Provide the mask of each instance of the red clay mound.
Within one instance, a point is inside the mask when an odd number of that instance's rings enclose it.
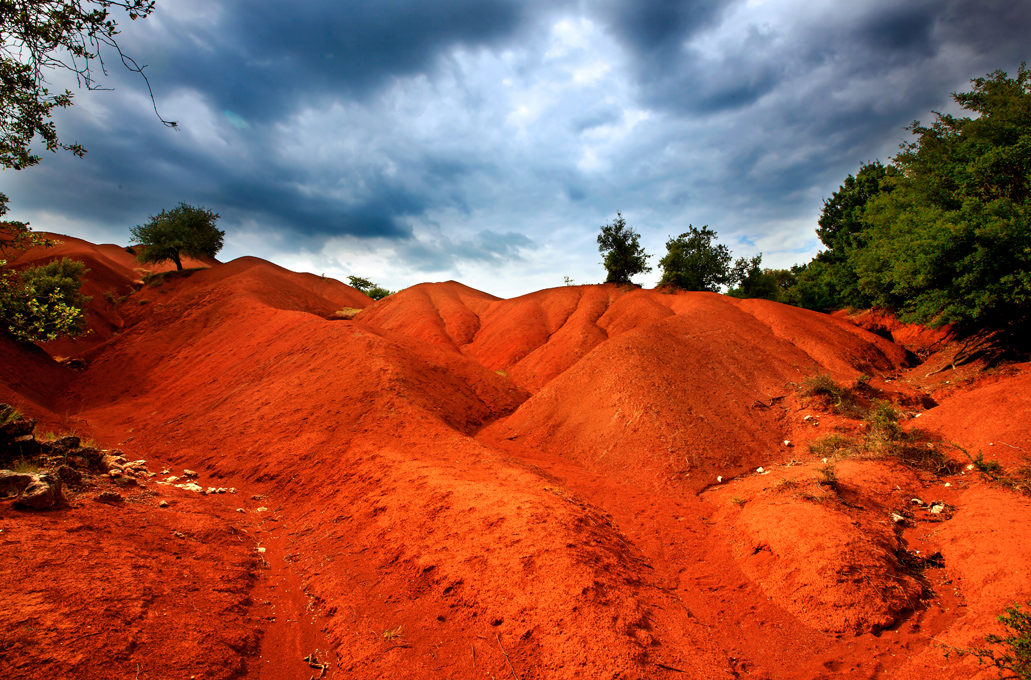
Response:
[[[627,328],[641,318],[652,323],[624,333],[601,345],[545,387],[510,417],[489,429],[489,436],[519,440],[525,446],[571,457],[592,468],[605,468],[623,479],[697,490],[718,476],[756,466],[779,455],[786,431],[779,402],[806,376],[826,372],[840,373],[895,368],[879,347],[822,316],[778,305],[751,305],[713,294],[684,294],[669,296],[652,293],[652,299],[639,295],[640,303],[613,307],[606,320],[615,327]],[[664,316],[654,303],[668,300],[676,315]],[[799,319],[809,320],[810,332],[804,333]]]
[[[479,314],[485,311],[497,298],[450,280],[446,283],[420,284],[401,291],[384,299],[358,316],[356,320],[379,329],[398,332],[424,342],[453,349],[469,344],[480,329]]]
[[[0,628],[0,665],[14,678],[164,677],[325,678],[521,678],[525,680],[692,678],[974,678],[980,671],[967,660],[946,660],[932,640],[973,645],[1008,600],[1029,595],[1027,571],[1006,567],[1028,561],[1021,521],[1028,501],[989,487],[972,472],[943,478],[901,467],[867,445],[868,426],[848,414],[808,409],[795,388],[808,375],[828,373],[841,383],[872,373],[869,390],[885,398],[924,394],[899,369],[907,354],[889,341],[836,319],[771,303],[700,293],[670,294],[605,286],[565,287],[503,301],[453,282],[416,286],[374,303],[340,282],[289,272],[253,258],[153,278],[114,305],[123,326],[83,355],[87,369],[75,376],[37,353],[1,344],[0,387],[34,408],[52,410],[163,474],[129,481],[124,505],[97,504],[98,485],[70,491],[70,507],[40,516],[0,499],[0,541],[11,547],[0,570],[0,590],[11,609]],[[914,423],[962,427],[962,420],[943,417],[953,402],[1004,427],[986,412],[1006,388],[960,387]],[[850,440],[855,460],[784,442],[816,438]],[[100,289],[127,264],[102,247],[92,251]],[[1006,374],[1011,413],[1023,413],[1028,401],[1019,365]],[[1028,430],[1024,420],[1003,432],[1022,447]],[[20,565],[35,566],[47,579],[27,585]],[[350,321],[331,319],[343,307],[365,309]]]
[[[0,402],[11,404],[28,417],[42,418],[51,424],[57,419],[50,411],[55,407],[55,401],[64,392],[74,376],[70,370],[58,363],[38,347],[17,342],[5,330],[0,335]]]
[[[1031,366],[1025,364],[1021,370],[994,376],[980,382],[971,389],[924,413],[914,425],[940,433],[945,440],[955,442],[962,446],[973,456],[982,453],[986,460],[996,460],[1007,466],[1026,464],[1031,456],[1031,383]]]
[[[720,504],[719,521],[731,526],[742,571],[761,586],[768,596],[807,624],[826,633],[857,635],[889,628],[918,604],[924,588],[911,573],[907,573],[897,556],[905,551],[890,517],[891,507],[903,507],[919,484],[911,471],[875,462],[847,461],[831,466],[835,478],[830,482],[817,464],[763,472],[721,486],[710,494]],[[856,498],[876,488],[880,497]],[[903,485],[907,491],[892,492]]]

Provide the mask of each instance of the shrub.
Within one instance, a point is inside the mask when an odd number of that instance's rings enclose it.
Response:
[[[1022,605],[1014,604],[1006,608],[1006,613],[998,617],[998,621],[1006,627],[1007,633],[1001,636],[992,634],[985,636],[985,644],[1003,646],[1000,651],[987,646],[974,648],[969,650],[958,650],[962,653],[970,653],[978,659],[979,663],[993,666],[1000,671],[1011,673],[1002,677],[1031,680],[1031,615],[1023,607],[1031,607],[1031,601]]]
[[[89,298],[80,294],[83,276],[87,271],[83,263],[64,258],[41,266],[31,267],[16,273],[9,273],[0,289],[0,319],[7,328],[18,340],[28,343],[53,340],[60,336],[77,336],[85,330],[85,319],[82,308]]]
[[[800,388],[803,396],[817,398],[826,406],[843,415],[854,416],[860,413],[855,393],[851,389],[838,385],[828,374],[819,374],[805,379]]]

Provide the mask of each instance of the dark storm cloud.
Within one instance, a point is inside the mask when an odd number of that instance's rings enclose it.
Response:
[[[818,246],[812,232],[821,203],[861,162],[889,159],[913,118],[927,121],[973,78],[1000,68],[1012,71],[1028,55],[1031,3],[1008,0],[859,0],[850,4],[821,0],[533,0],[388,0],[378,1],[166,0],[154,18],[124,26],[124,46],[148,68],[161,109],[182,124],[179,134],[156,122],[139,79],[112,70],[114,92],[76,93],[76,107],[58,114],[62,140],[83,142],[90,151],[85,160],[47,154],[42,166],[1,178],[15,218],[27,209],[39,225],[103,224],[118,234],[182,200],[219,211],[229,236],[244,232],[250,243],[271,243],[267,250],[351,263],[358,251],[383,264],[375,278],[391,288],[416,281],[391,279],[390,271],[501,273],[513,261],[509,288],[532,287],[531,271],[568,273],[579,281],[601,279],[594,237],[619,209],[657,250],[668,236],[702,223],[769,254],[772,242],[804,259]]]
[[[287,5],[277,0],[250,0],[224,3],[220,18],[207,28],[179,27],[172,18],[171,32],[176,39],[161,77],[204,91],[222,109],[229,109],[250,120],[268,120],[326,95],[363,97],[393,79],[429,70],[442,51],[456,45],[472,47],[494,44],[511,37],[525,20],[528,5],[517,0],[446,0],[430,3],[407,0],[379,0],[375,2],[327,2],[320,0],[300,0]]]

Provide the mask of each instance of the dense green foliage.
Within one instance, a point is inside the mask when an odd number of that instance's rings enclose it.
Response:
[[[1023,63],[1015,79],[1000,71],[972,81],[973,91],[952,95],[957,103],[975,116],[962,118],[940,113],[929,127],[915,123],[909,128],[917,139],[904,145],[890,166],[866,165],[825,203],[818,234],[827,248],[806,266],[797,268],[798,282],[792,296],[799,305],[816,309],[875,306],[898,312],[904,321],[940,326],[949,322],[969,327],[998,327],[1027,317],[1031,301],[1031,74]]]
[[[790,292],[796,284],[797,277],[792,270],[761,268],[762,253],[750,258],[737,258],[731,273],[731,279],[736,286],[728,291],[728,295],[740,298],[758,298],[781,302],[790,302]]]
[[[727,246],[714,243],[717,234],[704,225],[701,230],[689,225],[689,230],[675,239],[671,238],[666,243],[667,253],[658,263],[662,272],[659,286],[670,286],[688,291],[706,291],[717,292],[722,287],[733,282],[730,265],[731,255]]]
[[[392,291],[382,287],[365,278],[356,276],[348,276],[348,282],[354,288],[362,292],[374,300],[379,300],[395,293],[397,291]]]
[[[86,269],[83,263],[64,258],[41,266],[31,267],[15,273],[9,273],[0,287],[0,319],[10,333],[23,342],[49,341],[61,336],[73,336],[81,334],[85,329],[85,320],[82,308],[88,299],[79,293]]]
[[[16,271],[6,267],[6,258],[13,253],[33,246],[50,247],[55,243],[31,230],[27,223],[15,221],[0,222],[0,326],[23,342],[48,341],[62,335],[77,335],[85,329],[85,320],[81,309],[86,299],[79,294],[85,269],[83,264],[65,259],[42,266]],[[7,197],[0,192],[0,219],[7,213]]]
[[[0,0],[0,167],[19,169],[36,164],[41,159],[28,147],[37,135],[48,150],[65,149],[80,157],[86,152],[80,144],[63,144],[58,138],[54,124],[50,119],[53,109],[71,107],[72,92],[52,93],[47,86],[46,73],[54,68],[73,72],[79,84],[91,90],[100,87],[95,70],[103,71],[102,49],[117,55],[127,68],[142,75],[144,69],[120,51],[115,37],[118,33],[116,22],[110,17],[109,9],[116,6],[124,9],[132,20],[148,16],[153,10],[154,0]],[[173,128],[175,123],[162,121]]]
[[[612,223],[602,226],[597,239],[599,251],[604,257],[603,263],[607,271],[606,283],[627,284],[631,283],[631,277],[637,274],[652,272],[652,268],[647,265],[648,256],[639,243],[640,235],[627,225],[625,220],[618,211],[617,217]]]
[[[199,258],[206,256],[212,257],[220,251],[223,245],[224,232],[214,227],[219,215],[201,207],[195,207],[182,203],[175,208],[151,217],[146,225],[133,227],[131,231],[132,238],[136,243],[146,246],[137,257],[138,261],[146,263],[158,263],[170,260],[176,264],[177,270],[182,271],[181,255]]]

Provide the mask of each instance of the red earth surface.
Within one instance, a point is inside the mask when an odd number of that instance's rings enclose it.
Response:
[[[113,504],[95,502],[106,482],[69,495],[67,507],[40,513],[0,500],[0,664],[5,678],[503,679],[644,678],[994,678],[995,671],[946,651],[980,644],[1008,604],[1031,600],[1031,504],[1027,497],[966,467],[977,453],[1015,475],[1031,450],[1031,364],[951,365],[958,349],[945,332],[903,326],[886,315],[823,315],[764,301],[593,285],[556,288],[505,301],[455,282],[420,284],[376,302],[336,280],[292,272],[254,258],[142,270],[126,249],[61,237],[61,247],[24,252],[16,266],[67,256],[87,262],[90,335],[33,348],[0,337],[0,399],[39,421],[36,435],[74,433],[160,472]],[[906,464],[880,449],[862,413],[877,399],[893,401],[913,442],[956,461],[946,475]],[[820,375],[856,388],[853,412],[805,392]],[[198,484],[236,492],[203,495],[163,481],[188,468],[199,473]],[[337,318],[344,307],[363,310],[351,319]]]

